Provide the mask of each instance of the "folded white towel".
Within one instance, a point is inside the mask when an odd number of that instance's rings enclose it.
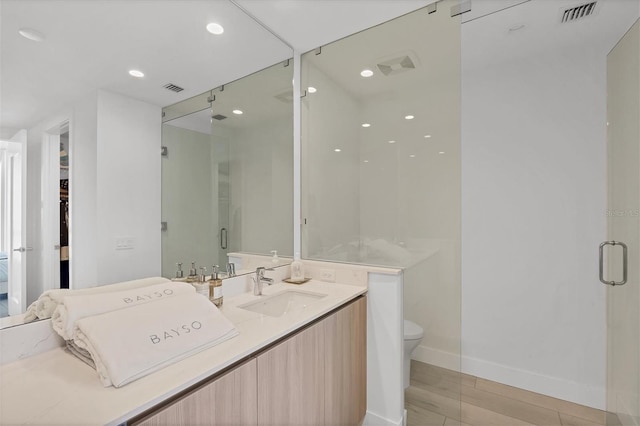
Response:
[[[39,319],[43,319],[50,318],[63,297],[74,294],[75,295],[95,294],[128,289],[133,288],[137,288],[170,281],[171,280],[161,277],[146,278],[113,284],[76,290],[64,289],[56,289],[46,291],[40,295],[38,299],[31,304],[27,309],[24,320],[26,322],[30,322]]]
[[[164,283],[126,290],[104,293],[80,295],[69,295],[64,297],[51,316],[53,329],[65,340],[72,340],[75,322],[83,318],[146,303],[181,294],[190,293],[195,293],[195,289],[191,284],[168,281]]]
[[[99,315],[84,318],[76,322],[75,338],[74,343],[89,352],[104,386],[112,385],[119,387],[173,363],[232,338],[238,334],[232,323],[207,299],[197,294],[193,293],[181,295]]]
[[[90,353],[85,349],[80,348],[75,345],[73,341],[66,341],[66,347],[72,354],[95,370],[96,368],[95,364],[92,359]]]

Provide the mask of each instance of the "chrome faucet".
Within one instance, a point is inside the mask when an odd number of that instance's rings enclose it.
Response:
[[[274,280],[272,278],[268,278],[264,276],[265,271],[272,271],[275,269],[271,268],[259,267],[256,270],[256,276],[252,278],[254,282],[254,289],[253,293],[257,296],[262,295],[262,291],[263,283],[267,283],[268,285],[272,285]]]

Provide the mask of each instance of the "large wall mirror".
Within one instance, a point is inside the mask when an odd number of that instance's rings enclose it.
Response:
[[[87,3],[73,0],[2,0],[0,7],[0,87],[0,186],[2,194],[20,194],[21,200],[2,197],[0,233],[0,327],[21,324],[24,310],[46,290],[68,287],[78,289],[162,274],[162,236],[179,236],[180,220],[161,218],[161,168],[184,156],[184,167],[174,173],[199,173],[217,179],[184,187],[175,179],[170,193],[174,210],[193,211],[200,222],[193,220],[194,229],[215,244],[199,243],[191,231],[184,231],[185,253],[175,245],[176,259],[210,268],[212,263],[224,265],[224,251],[218,251],[218,225],[228,220],[228,249],[259,253],[277,250],[285,256],[291,244],[291,202],[277,195],[291,193],[291,160],[290,125],[280,121],[278,105],[291,111],[291,104],[273,98],[277,106],[263,104],[260,97],[275,95],[276,82],[270,77],[261,82],[250,78],[227,84],[292,57],[292,49],[230,1],[169,0],[160,2],[95,0]],[[225,91],[215,94],[218,104],[229,102],[245,112],[237,118],[230,110],[220,126],[202,130],[195,115],[193,128],[177,119],[171,129],[192,135],[195,153],[205,148],[195,145],[198,134],[216,135],[205,159],[170,147],[168,158],[160,157],[163,121],[162,109],[224,84]],[[224,34],[211,34],[205,27],[212,21],[224,26]],[[288,143],[272,144],[273,137],[288,133]],[[281,65],[276,70],[288,74],[289,84],[276,86],[290,89],[291,70]],[[265,189],[267,166],[274,194]],[[216,216],[227,201],[229,217]],[[189,251],[199,244],[210,251]],[[162,220],[168,221],[168,231],[161,232]],[[129,74],[134,69],[142,72],[143,78]],[[21,211],[15,213],[8,207],[10,202]],[[225,200],[218,193],[231,190]],[[204,121],[210,126],[211,115],[207,113]],[[218,149],[223,150],[225,161],[218,157]],[[175,264],[165,269],[174,274]]]
[[[292,255],[293,247],[293,60],[286,60],[238,80],[163,109],[162,142],[162,274],[166,277],[175,277],[180,263],[183,270],[188,271],[194,263],[198,269],[204,266],[209,274],[213,265],[219,265],[222,272],[227,270],[228,254],[236,252],[271,255],[277,253],[281,264]],[[236,273],[249,272],[238,269]]]

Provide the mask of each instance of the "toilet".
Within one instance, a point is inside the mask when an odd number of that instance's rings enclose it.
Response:
[[[410,384],[410,377],[411,355],[412,353],[420,343],[424,334],[424,330],[417,324],[408,320],[404,320],[404,351],[403,355],[404,381],[404,388],[406,389]]]

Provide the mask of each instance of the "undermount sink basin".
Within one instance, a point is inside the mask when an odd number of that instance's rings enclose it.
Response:
[[[275,317],[279,317],[292,312],[303,310],[309,305],[322,298],[327,296],[326,294],[295,290],[286,290],[267,296],[262,296],[259,300],[246,303],[242,305],[238,305],[239,308],[266,315]]]

